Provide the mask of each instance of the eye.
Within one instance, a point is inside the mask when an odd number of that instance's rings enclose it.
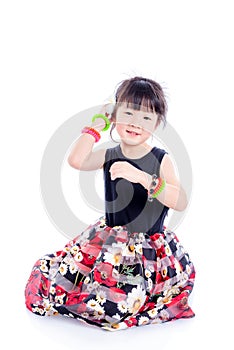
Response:
[[[144,116],[144,119],[147,120],[152,120],[150,117],[146,116]]]
[[[126,111],[125,114],[129,116],[132,116],[132,113],[128,111]]]

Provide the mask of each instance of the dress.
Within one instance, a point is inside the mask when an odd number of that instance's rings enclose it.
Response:
[[[44,256],[35,263],[25,288],[25,300],[27,308],[34,313],[41,316],[64,315],[110,331],[120,330],[135,326],[161,323],[183,318],[190,318],[194,316],[194,312],[188,304],[188,298],[193,288],[195,276],[195,270],[188,254],[182,246],[174,232],[167,230],[163,223],[169,209],[161,204],[156,199],[152,202],[147,201],[147,191],[139,184],[131,183],[123,179],[117,179],[111,182],[109,170],[114,161],[127,161],[131,164],[151,174],[155,173],[159,175],[160,164],[166,151],[155,147],[145,156],[139,159],[126,159],[122,153],[119,145],[107,150],[104,167],[105,191],[106,206],[104,215],[67,243],[62,250]]]

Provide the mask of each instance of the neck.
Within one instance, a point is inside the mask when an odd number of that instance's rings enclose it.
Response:
[[[121,142],[120,146],[123,154],[126,158],[133,158],[131,159],[137,158],[135,159],[140,158],[147,154],[153,148],[146,143],[145,143],[137,145],[129,145],[122,142]]]

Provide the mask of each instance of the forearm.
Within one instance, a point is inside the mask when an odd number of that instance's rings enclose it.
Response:
[[[163,204],[168,207],[178,211],[184,211],[187,206],[187,197],[185,192],[181,186],[177,186],[166,183],[164,190],[157,196],[157,199]]]
[[[186,208],[187,204],[187,197],[185,192],[180,184],[176,185],[173,185],[166,182],[165,187],[161,193],[157,196],[157,200],[167,207],[180,211],[182,211]],[[139,178],[138,182],[144,187],[148,190],[149,190],[152,180],[152,175],[142,171],[139,171]]]
[[[76,142],[70,153],[68,157],[68,162],[70,165],[74,167],[79,168],[82,164],[92,152],[95,141],[95,140],[93,136],[86,133],[87,134],[82,134]]]
[[[87,133],[83,133],[85,134],[80,135],[79,139],[77,140],[68,157],[68,163],[72,166],[76,168],[78,168],[82,167],[82,165],[88,158],[91,154],[92,153],[95,142],[95,138],[91,135]],[[96,119],[90,126],[99,132],[102,130],[104,121],[100,119]]]

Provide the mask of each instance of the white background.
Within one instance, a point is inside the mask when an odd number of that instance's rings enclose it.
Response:
[[[83,348],[114,349],[126,348],[195,349],[216,346],[232,349],[231,326],[233,310],[233,271],[231,262],[233,233],[233,172],[232,167],[233,131],[231,122],[234,116],[233,99],[233,35],[234,31],[232,1],[179,1],[103,1],[43,1],[14,1],[8,0],[0,4],[1,66],[0,78],[1,152],[1,285],[1,342],[6,341],[4,348],[41,349],[79,349]],[[138,74],[155,79],[166,85],[169,98],[169,109],[168,120],[175,128],[184,142],[191,159],[194,179],[192,200],[185,218],[177,230],[180,240],[189,251],[198,272],[191,302],[197,317],[190,320],[182,320],[162,325],[141,327],[115,333],[110,333],[83,325],[76,321],[63,318],[40,318],[27,311],[24,305],[24,288],[35,260],[45,254],[61,249],[67,242],[66,237],[59,232],[44,209],[40,193],[40,165],[44,150],[54,131],[66,120],[80,111],[103,102],[122,79]]]

